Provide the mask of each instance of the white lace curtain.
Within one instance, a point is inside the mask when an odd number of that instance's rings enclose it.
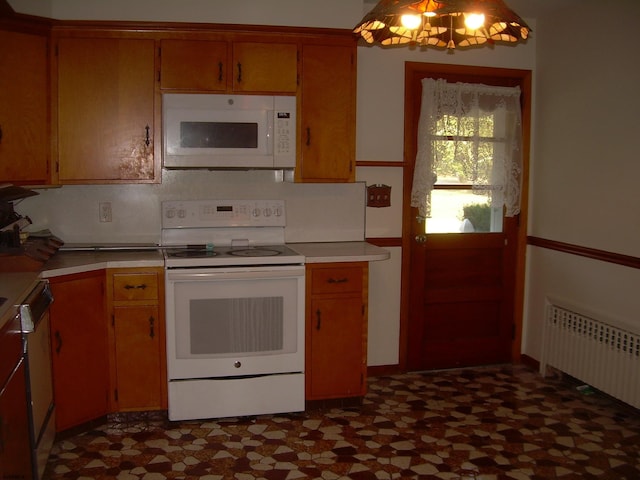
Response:
[[[410,205],[419,209],[419,215],[425,218],[430,216],[431,196],[439,164],[445,156],[454,157],[456,162],[465,166],[465,183],[471,183],[475,192],[488,193],[493,207],[506,206],[506,216],[516,216],[520,210],[522,170],[522,132],[519,87],[499,87],[480,84],[447,83],[444,79],[422,79],[422,100],[418,131],[418,144]]]

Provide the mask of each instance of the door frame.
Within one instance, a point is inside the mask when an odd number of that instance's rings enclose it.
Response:
[[[516,257],[514,269],[513,310],[514,327],[511,354],[512,362],[517,363],[521,361],[521,351],[524,299],[524,291],[526,260],[530,149],[531,137],[532,71],[526,70],[414,62],[405,62],[404,127],[403,172],[403,197],[402,248],[400,334],[399,368],[403,373],[407,371],[410,302],[412,219],[416,209],[410,206],[411,195],[415,158],[411,158],[408,152],[416,151],[416,133],[421,101],[420,94],[422,90],[414,87],[424,77],[442,78],[453,77],[458,78],[462,77],[474,82],[489,81],[496,85],[511,86],[521,86],[522,140],[523,166],[522,174],[521,213],[513,220],[518,222],[516,241]]]

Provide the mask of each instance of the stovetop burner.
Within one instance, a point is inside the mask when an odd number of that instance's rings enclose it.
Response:
[[[272,246],[238,247],[228,247],[224,246],[220,247],[197,247],[175,248],[167,249],[166,256],[170,258],[209,258],[221,256],[248,257],[266,257],[282,255],[289,253],[287,247],[280,245]]]
[[[264,264],[276,264],[303,263],[303,258],[296,252],[285,245],[244,246],[240,247],[225,246],[207,247],[203,245],[202,247],[183,247],[165,248],[165,265],[175,268],[182,266],[188,267],[201,266]]]
[[[214,251],[203,249],[187,249],[183,250],[179,250],[169,251],[168,254],[169,257],[180,258],[207,258],[214,257],[219,255],[219,253]]]
[[[277,250],[272,248],[259,247],[255,248],[232,249],[227,252],[229,255],[245,257],[255,257],[274,256],[282,254],[282,251]]]

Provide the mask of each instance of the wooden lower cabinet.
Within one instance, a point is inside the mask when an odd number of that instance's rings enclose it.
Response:
[[[56,406],[56,431],[60,432],[86,423],[114,412],[162,410],[167,408],[167,394],[165,348],[163,268],[156,267],[143,269],[119,268],[50,278],[54,301],[51,307],[51,332],[55,402]]]
[[[306,400],[320,400],[363,396],[366,392],[368,263],[364,262],[330,263],[306,264],[306,363],[305,367],[306,381]]]
[[[8,319],[0,331],[0,479],[32,479],[29,432],[29,425],[27,408],[25,363],[22,353],[22,340],[20,330],[20,321],[17,316],[12,319]]]
[[[62,431],[74,427],[105,415],[109,412],[109,377],[107,324],[105,320],[105,310],[104,293],[105,275],[104,270],[94,272],[62,276],[49,279],[54,300],[50,309],[54,390],[54,396],[56,407],[56,431]]]
[[[121,411],[161,410],[167,408],[167,393],[166,370],[163,287],[163,268],[139,269],[126,269],[108,269],[107,274],[107,293],[110,324],[110,371],[112,391],[111,400],[111,411]]]

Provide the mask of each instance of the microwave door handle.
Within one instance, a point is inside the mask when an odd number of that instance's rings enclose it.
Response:
[[[267,151],[270,155],[274,153],[274,135],[275,137],[274,129],[274,125],[276,112],[271,110],[267,116],[267,127],[266,125],[267,131]]]

